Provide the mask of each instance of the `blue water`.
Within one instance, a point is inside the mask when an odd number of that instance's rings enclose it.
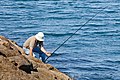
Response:
[[[63,72],[76,80],[120,80],[120,0],[1,0],[0,3],[0,35],[2,35],[16,42],[20,45],[22,45],[27,38],[31,36],[36,34],[37,32],[41,31],[45,33],[45,47],[47,51],[52,52],[70,36],[85,23],[98,12],[102,11],[88,23],[84,26],[71,38],[59,49],[57,50],[53,56],[48,59],[48,63],[59,69],[62,73]],[[107,6],[108,6],[105,10],[101,11],[101,9]]]

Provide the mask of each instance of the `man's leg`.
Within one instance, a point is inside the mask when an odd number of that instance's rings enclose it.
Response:
[[[35,47],[33,50],[33,52],[36,52],[34,53],[36,58],[40,59],[41,56],[43,62],[45,62],[46,54],[41,51],[39,47]]]
[[[29,53],[29,49],[28,49],[24,47],[23,48],[23,49],[28,56]]]
[[[26,55],[29,55],[29,49],[28,49],[24,47],[23,48],[24,52],[25,50]],[[35,54],[33,52],[33,57],[35,57]]]
[[[39,56],[41,56],[43,62],[45,63],[46,55],[47,54],[43,53]]]

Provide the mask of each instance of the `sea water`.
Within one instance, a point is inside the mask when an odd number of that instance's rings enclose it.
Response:
[[[118,0],[1,0],[0,3],[0,35],[4,36],[16,42],[20,45],[22,45],[27,38],[41,31],[44,32],[45,36],[44,46],[46,50],[52,53],[56,49],[67,39],[72,35],[73,35],[68,41],[56,51],[55,52],[47,61],[50,64],[71,77],[76,80],[120,80],[120,1]],[[88,20],[92,18],[94,15],[95,17],[86,24],[85,24]],[[78,32],[77,30],[80,28],[81,28]],[[106,7],[104,10],[102,8]]]

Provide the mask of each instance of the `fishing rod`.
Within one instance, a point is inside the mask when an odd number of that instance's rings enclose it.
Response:
[[[74,33],[75,35],[80,29],[81,31],[82,26],[83,27],[95,17],[101,12],[109,6],[105,6],[107,7],[102,8],[102,10],[97,12],[97,13],[88,20],[82,25],[72,34],[70,35],[72,36],[70,36],[59,46],[52,52],[51,56],[48,56],[45,61],[46,62],[48,58],[52,56],[54,54],[55,54],[56,51],[62,46],[72,37],[73,37]]]

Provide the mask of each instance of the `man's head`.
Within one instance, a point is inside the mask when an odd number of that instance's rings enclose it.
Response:
[[[36,34],[35,37],[38,41],[44,41],[44,36],[43,32],[40,32]]]

